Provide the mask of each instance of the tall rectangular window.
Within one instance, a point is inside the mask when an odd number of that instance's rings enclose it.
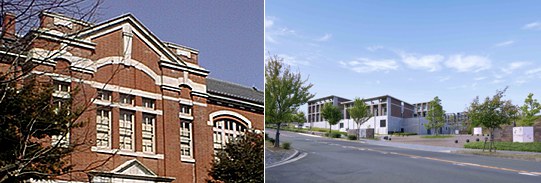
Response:
[[[181,120],[180,128],[180,132],[181,152],[181,157],[190,158],[192,158],[192,123],[189,121]]]
[[[151,152],[151,153],[155,152],[154,150],[155,144],[154,146],[155,130],[155,122],[156,118],[155,115],[147,114],[143,114],[142,134],[143,153],[144,152]]]
[[[111,113],[110,109],[106,108],[100,108],[97,110],[96,125],[97,134],[96,141],[96,146],[106,148],[110,148],[110,141],[111,143],[110,135]]]
[[[148,108],[154,109],[155,107],[155,100],[153,99],[146,98],[142,98],[143,106],[143,107]]]
[[[122,104],[129,105],[133,105],[131,106],[135,105],[134,100],[135,97],[133,95],[125,94],[120,94],[120,103]]]
[[[121,110],[120,113],[119,129],[120,141],[120,149],[133,150],[133,139],[134,113],[130,111],[125,110]]]
[[[99,89],[98,88],[97,93],[96,99],[98,100],[111,101],[112,93],[113,92],[109,91]]]

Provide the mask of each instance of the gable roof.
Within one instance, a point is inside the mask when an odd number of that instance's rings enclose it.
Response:
[[[82,38],[86,38],[102,33],[107,30],[113,28],[117,27],[123,24],[128,23],[136,30],[142,34],[146,38],[150,41],[150,44],[153,44],[158,50],[160,54],[168,58],[171,64],[174,64],[179,66],[190,67],[194,68],[198,70],[203,71],[208,73],[208,70],[204,69],[204,68],[194,64],[188,64],[180,57],[175,54],[154,34],[145,26],[133,15],[128,13],[92,26],[83,30],[78,33],[76,33],[78,37]]]
[[[261,104],[265,103],[264,102],[264,96],[262,91],[259,91],[253,88],[230,82],[216,79],[212,78],[207,78],[207,92],[214,94],[226,96],[249,101]]]

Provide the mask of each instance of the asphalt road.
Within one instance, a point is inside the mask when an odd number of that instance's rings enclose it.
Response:
[[[434,182],[441,183],[450,182],[455,183],[470,182],[474,183],[481,182],[493,183],[498,182],[518,182],[523,183],[530,182],[541,183],[541,163],[521,160],[516,160],[482,156],[423,151],[365,144],[357,142],[344,141],[288,132],[283,131],[280,136],[282,142],[291,142],[293,148],[305,153],[306,156],[296,161],[266,169],[265,178],[267,183],[278,182],[282,183],[295,182],[307,182],[311,183],[320,182],[394,182]],[[274,136],[274,131],[266,130],[270,136]]]

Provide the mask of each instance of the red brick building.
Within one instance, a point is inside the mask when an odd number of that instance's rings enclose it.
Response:
[[[83,141],[88,144],[88,148],[82,148],[71,155],[70,160],[76,169],[85,167],[94,162],[103,160],[105,164],[85,174],[73,174],[66,178],[76,181],[113,182],[205,182],[215,150],[221,148],[225,143],[248,129],[259,130],[263,129],[263,93],[257,89],[215,79],[208,78],[209,71],[199,65],[199,50],[160,40],[132,15],[128,14],[94,25],[53,13],[42,13],[40,19],[42,25],[29,33],[36,35],[26,55],[40,65],[31,72],[50,78],[58,90],[54,92],[55,102],[67,97],[75,97],[76,105],[91,104],[79,120],[87,120],[88,124],[84,128],[72,130],[69,136],[70,142]],[[9,19],[10,15],[4,16],[4,20]],[[8,34],[11,29],[4,27]]]

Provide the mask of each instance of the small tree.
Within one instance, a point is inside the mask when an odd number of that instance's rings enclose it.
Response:
[[[541,116],[535,116],[540,112],[541,108],[541,104],[536,100],[538,99],[533,99],[534,94],[530,93],[524,102],[524,105],[520,107],[520,118],[518,121],[518,125],[521,126],[533,126],[535,121],[541,117]]]
[[[426,118],[428,121],[428,123],[424,124],[425,128],[430,129],[434,129],[434,134],[438,135],[438,129],[444,126],[444,116],[445,112],[442,107],[441,102],[441,100],[436,96],[429,104],[430,109],[427,113],[427,117]]]
[[[342,118],[342,114],[339,108],[335,106],[331,103],[325,103],[321,111],[321,114],[324,119],[326,119],[329,124],[329,138],[331,135],[331,129],[332,125],[336,125]]]
[[[264,142],[262,134],[259,134],[250,132],[246,132],[243,136],[236,139],[232,142],[226,144],[225,148],[221,150],[217,153],[208,175],[214,180],[209,180],[209,182],[241,183],[248,182],[258,183],[259,182],[264,182]]]
[[[492,152],[494,145],[494,138],[493,134],[494,130],[501,127],[501,125],[510,124],[516,117],[518,110],[516,106],[512,104],[510,100],[503,100],[504,94],[507,88],[501,91],[497,91],[495,95],[492,98],[486,97],[482,104],[477,96],[469,106],[468,111],[469,119],[471,120],[472,126],[482,126],[488,129],[490,135],[489,152]]]
[[[297,122],[300,127],[301,125],[301,128],[306,121],[306,118],[304,112],[300,111],[300,112],[295,113],[293,117],[293,120],[291,121]]]
[[[307,80],[302,80],[300,73],[295,73],[291,72],[289,67],[283,65],[283,59],[273,55],[266,60],[265,75],[265,124],[276,124],[277,128],[275,138],[275,147],[279,147],[280,137],[279,139],[281,123],[286,122],[291,122],[293,114],[297,112],[299,107],[304,104],[309,100],[315,96],[308,91],[314,85],[307,83]]]
[[[355,98],[354,102],[352,107],[347,109],[351,118],[357,125],[357,131],[356,136],[358,140],[359,138],[359,134],[360,126],[369,119],[372,115],[369,110],[370,107],[365,103],[363,99]]]

